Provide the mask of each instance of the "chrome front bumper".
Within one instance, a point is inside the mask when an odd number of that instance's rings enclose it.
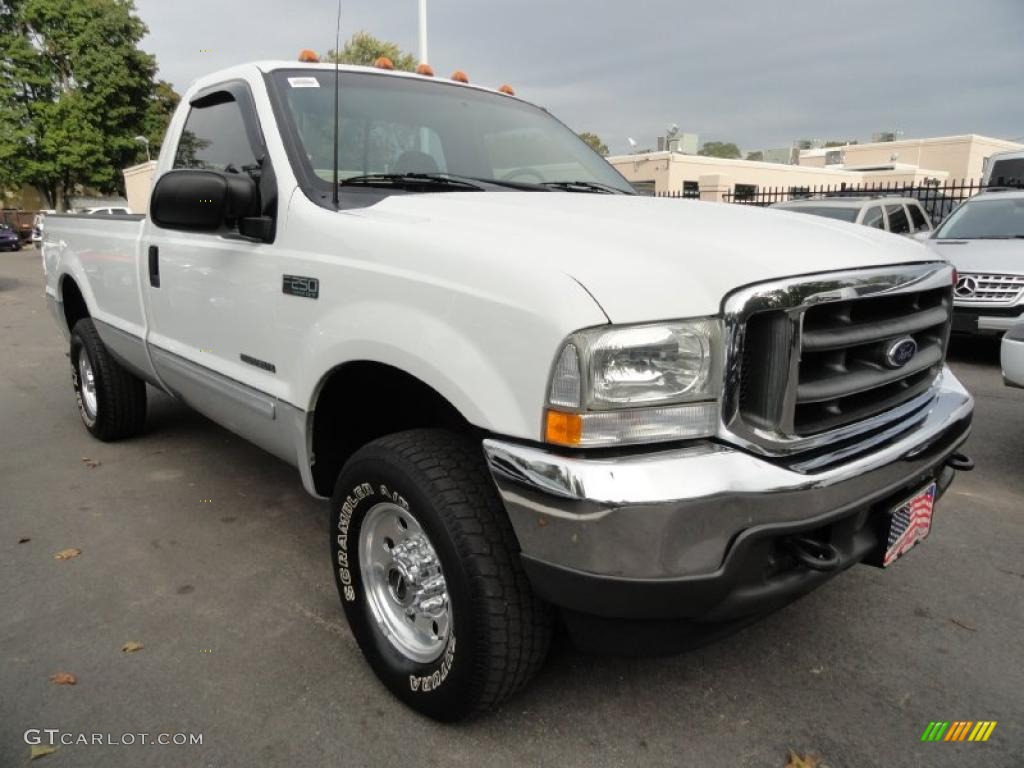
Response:
[[[725,572],[738,540],[759,529],[792,528],[793,524],[829,520],[846,511],[860,510],[939,474],[949,457],[968,436],[974,400],[947,368],[940,376],[929,412],[917,428],[868,454],[817,474],[802,473],[730,446],[708,442],[663,451],[607,456],[568,455],[541,448],[488,439],[483,446],[493,476],[516,533],[526,561],[581,575],[648,582],[712,578]]]

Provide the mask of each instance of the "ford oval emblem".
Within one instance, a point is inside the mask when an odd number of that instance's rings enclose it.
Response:
[[[913,338],[908,336],[897,340],[891,343],[886,352],[885,359],[886,365],[893,369],[903,368],[913,358],[917,351],[918,347],[917,343]]]

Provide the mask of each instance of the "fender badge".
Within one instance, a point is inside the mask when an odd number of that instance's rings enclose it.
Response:
[[[283,275],[283,293],[299,297],[317,299],[319,295],[319,279],[312,277],[289,275]]]

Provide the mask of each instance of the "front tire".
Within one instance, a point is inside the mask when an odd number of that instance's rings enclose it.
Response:
[[[146,396],[145,383],[127,371],[110,355],[90,318],[85,318],[76,322],[71,336],[70,357],[73,385],[82,421],[92,436],[104,441],[114,441],[137,435],[144,425],[146,413]]]
[[[519,560],[519,550],[511,525],[493,486],[478,443],[462,435],[438,430],[415,430],[384,437],[361,448],[342,468],[331,503],[331,550],[337,587],[352,631],[367,660],[383,683],[408,706],[436,720],[454,721],[491,709],[525,685],[543,663],[551,640],[551,609],[533,594]]]

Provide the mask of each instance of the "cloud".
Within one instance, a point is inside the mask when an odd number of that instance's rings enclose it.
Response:
[[[627,135],[648,146],[672,122],[706,140],[733,141],[748,149],[789,145],[795,138],[868,138],[875,131],[900,129],[909,137],[973,132],[1009,138],[1024,136],[1024,102],[1018,98],[1020,72],[1024,70],[1024,2],[1009,0],[937,3],[930,0],[868,0],[838,4],[807,0],[684,2],[669,0],[614,2],[607,0],[518,0],[500,3],[475,0],[429,0],[430,61],[441,74],[464,68],[475,82],[514,85],[521,96],[545,106],[575,129],[597,131],[615,152],[625,150]],[[162,76],[181,90],[201,74],[243,62],[264,59],[294,59],[301,47],[324,51],[333,45],[336,6],[329,0],[248,0],[244,3],[214,3],[195,0],[137,0],[138,13],[151,29],[143,47],[157,55]],[[361,28],[416,52],[417,22],[415,0],[343,0],[343,39]]]

